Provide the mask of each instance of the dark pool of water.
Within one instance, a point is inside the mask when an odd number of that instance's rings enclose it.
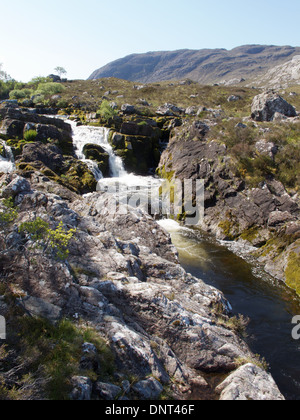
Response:
[[[253,266],[224,247],[205,238],[197,232],[186,230],[182,230],[171,233],[174,244],[178,249],[182,266],[190,273],[222,291],[233,307],[234,314],[242,314],[250,318],[247,341],[252,351],[265,358],[270,366],[270,372],[284,396],[289,400],[300,400],[300,341],[292,339],[292,317],[300,314],[300,300],[295,293],[280,282],[275,282],[265,274],[259,275],[253,273]]]

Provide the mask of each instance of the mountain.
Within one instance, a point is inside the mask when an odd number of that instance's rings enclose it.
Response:
[[[270,70],[276,66],[282,65],[291,60],[295,56],[300,54],[300,47],[282,46],[252,45],[245,45],[230,50],[222,49],[180,50],[174,51],[150,52],[143,54],[133,54],[112,62],[101,68],[93,72],[89,79],[95,79],[107,77],[114,77],[127,80],[148,83],[169,80],[178,80],[188,78],[203,84],[218,83],[234,83],[233,79],[250,81],[264,75]]]

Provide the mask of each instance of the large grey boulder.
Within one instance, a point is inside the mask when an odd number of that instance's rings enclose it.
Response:
[[[287,117],[293,117],[297,116],[295,108],[286,101],[279,95],[273,92],[266,92],[261,94],[254,97],[252,104],[251,111],[251,117],[256,121],[272,121],[274,117],[277,113],[281,114]]]
[[[277,387],[272,377],[256,365],[250,363],[241,367],[226,378],[226,380],[219,385],[215,390],[220,393],[220,400],[227,401],[232,401],[263,400],[276,401],[284,400],[284,398]]]

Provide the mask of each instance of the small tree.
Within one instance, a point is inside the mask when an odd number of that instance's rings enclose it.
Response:
[[[0,63],[0,80],[5,81],[5,82],[11,80],[11,78],[6,72],[2,70],[3,65],[4,64]]]
[[[67,71],[62,67],[59,66],[55,68],[54,70],[61,78],[62,76],[67,74]]]

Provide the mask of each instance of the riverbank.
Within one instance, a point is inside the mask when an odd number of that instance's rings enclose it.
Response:
[[[293,340],[291,335],[292,327],[291,323],[293,316],[298,314],[300,310],[300,298],[281,281],[275,281],[272,277],[267,275],[251,261],[251,265],[239,257],[231,250],[225,248],[212,238],[195,230],[182,227],[173,221],[163,221],[159,223],[170,232],[173,242],[179,252],[179,259],[185,270],[195,276],[202,278],[205,283],[222,290],[226,298],[230,301],[234,315],[241,314],[250,320],[247,329],[248,336],[246,340],[252,351],[264,357],[274,378],[280,389],[287,399],[298,400],[300,395],[299,370],[299,342]]]
[[[231,307],[220,291],[188,273],[180,266],[176,251],[167,233],[144,211],[118,203],[120,212],[116,213],[115,197],[109,193],[97,192],[80,195],[74,188],[68,188],[70,181],[52,174],[66,168],[64,160],[75,162],[75,157],[56,153],[46,153],[43,143],[36,141],[33,145],[41,154],[33,154],[35,161],[24,161],[28,146],[23,147],[20,160],[16,162],[19,171],[1,177],[1,207],[2,222],[1,245],[1,311],[7,322],[7,338],[1,356],[3,367],[1,373],[3,399],[106,399],[148,399],[165,398],[188,399],[196,395],[198,399],[234,399],[283,400],[282,396],[270,374],[266,373],[243,339],[244,321],[230,315]],[[66,124],[52,119],[48,125],[61,124],[68,131]],[[31,166],[25,170],[19,168],[22,163]]]

